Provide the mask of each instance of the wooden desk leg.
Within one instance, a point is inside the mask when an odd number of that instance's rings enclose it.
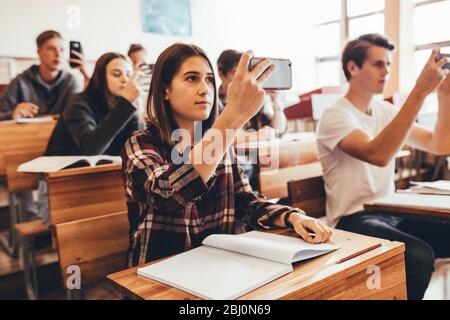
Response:
[[[19,251],[19,240],[17,234],[15,230],[15,226],[18,222],[18,211],[20,211],[18,198],[16,194],[9,194],[9,205],[10,225],[8,238],[0,237],[0,243],[4,246],[8,253],[12,258],[17,259]]]
[[[84,290],[80,289],[66,289],[67,300],[85,300]]]
[[[450,261],[446,263],[449,264],[445,266],[444,271],[444,300],[450,300],[450,296],[449,289],[450,291],[449,285],[449,281],[450,281],[449,277],[450,269]]]
[[[22,254],[24,271],[26,293],[29,300],[37,300],[38,298],[37,273],[36,270],[36,263],[35,256],[34,243],[33,238],[22,238],[23,250]]]

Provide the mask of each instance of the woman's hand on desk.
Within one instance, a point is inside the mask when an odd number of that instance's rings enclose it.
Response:
[[[309,217],[303,214],[298,213],[290,214],[289,220],[295,232],[302,237],[302,239],[309,243],[314,244],[324,243],[328,241],[333,233],[333,229],[330,228],[317,219]],[[311,233],[316,234],[311,236]]]

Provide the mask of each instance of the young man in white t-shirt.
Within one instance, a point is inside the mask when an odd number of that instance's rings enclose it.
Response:
[[[431,223],[374,212],[364,212],[364,203],[395,192],[394,179],[395,156],[405,144],[435,154],[450,154],[450,81],[449,73],[441,69],[447,59],[439,59],[439,51],[434,51],[419,77],[415,86],[404,105],[400,110],[389,103],[375,100],[374,96],[383,92],[389,71],[394,45],[390,44],[389,40],[378,34],[363,35],[348,44],[344,50],[342,60],[344,72],[349,82],[349,90],[346,96],[325,111],[320,122],[317,136],[319,153],[324,172],[325,187],[327,195],[327,216],[329,224],[340,229],[406,243],[405,261],[406,265],[408,297],[412,299],[422,299],[434,268],[434,257],[450,257],[450,225]],[[433,132],[415,123],[419,111],[426,97],[438,87],[439,107],[438,121]]]

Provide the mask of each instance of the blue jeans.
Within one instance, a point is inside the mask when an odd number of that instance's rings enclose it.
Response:
[[[407,291],[409,300],[421,300],[429,284],[434,268],[434,263],[435,257],[440,258],[445,258],[450,257],[450,225],[434,222],[426,222],[407,217],[408,218],[398,218],[385,213],[369,212],[360,212],[347,217],[342,218],[337,227],[338,229],[393,241],[404,242],[406,247],[405,256]]]

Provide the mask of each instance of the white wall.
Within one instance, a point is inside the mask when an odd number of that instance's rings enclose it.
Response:
[[[151,59],[155,61],[160,52],[171,44],[178,41],[194,43],[205,49],[214,62],[222,50],[232,48],[240,50],[253,49],[257,55],[289,58],[293,61],[294,79],[294,90],[306,91],[316,87],[313,41],[314,22],[317,13],[313,1],[279,0],[191,0],[192,37],[176,37],[142,33],[139,0],[42,0],[37,1],[23,0],[0,0],[0,56],[35,57],[35,36],[42,31],[52,28],[61,32],[66,39],[81,40],[87,59],[95,60],[106,51],[126,52],[130,43],[139,42],[146,46],[150,54]],[[77,4],[81,9],[81,30],[69,30],[67,26],[67,7],[72,4]]]

